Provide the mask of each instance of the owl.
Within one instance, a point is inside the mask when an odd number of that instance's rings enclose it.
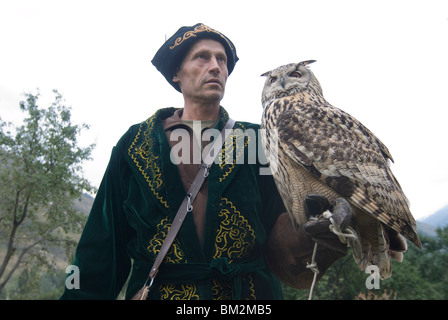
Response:
[[[311,60],[286,65],[262,74],[266,79],[262,94],[263,113],[261,123],[261,129],[265,129],[266,134],[262,136],[262,144],[267,158],[271,163],[276,162],[276,170],[272,170],[276,185],[295,228],[303,226],[309,219],[304,208],[305,198],[311,194],[319,194],[327,197],[330,203],[341,197],[350,203],[354,213],[351,224],[357,238],[350,242],[354,259],[362,271],[370,265],[377,265],[382,279],[391,277],[391,257],[402,262],[403,254],[407,249],[406,238],[421,249],[421,243],[417,234],[416,223],[410,211],[408,201],[389,166],[393,159],[388,149],[373,133],[354,117],[340,109],[333,106],[325,100],[320,84],[308,65],[316,61]]]

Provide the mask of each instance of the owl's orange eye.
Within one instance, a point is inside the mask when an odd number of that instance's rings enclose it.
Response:
[[[290,77],[300,78],[301,76],[301,74],[299,72],[295,71],[296,72],[292,72],[290,75]]]
[[[271,77],[270,80],[271,85],[273,83],[277,80],[277,77]]]

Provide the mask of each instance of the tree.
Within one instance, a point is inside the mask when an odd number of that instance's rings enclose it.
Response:
[[[78,237],[86,220],[73,206],[74,200],[81,197],[83,192],[91,192],[93,188],[87,179],[82,177],[82,163],[90,158],[94,143],[84,148],[78,145],[78,137],[83,129],[89,129],[86,124],[76,125],[71,123],[71,108],[66,106],[61,94],[54,90],[54,102],[46,109],[40,108],[37,103],[40,95],[38,91],[36,95],[29,93],[24,95],[26,99],[20,102],[20,109],[27,114],[22,125],[14,128],[14,134],[9,129],[13,125],[4,122],[0,119],[0,287],[0,293],[16,271],[20,269],[36,269],[43,266],[50,267],[54,264],[52,251],[64,248],[67,255],[71,254],[76,243],[73,237]]]

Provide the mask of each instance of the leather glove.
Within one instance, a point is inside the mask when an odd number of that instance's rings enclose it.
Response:
[[[344,231],[349,225],[353,216],[353,211],[348,201],[343,198],[337,198],[333,204],[330,204],[327,198],[321,195],[314,194],[312,195],[308,195],[305,200],[305,210],[310,220],[303,226],[303,228],[306,234],[314,241],[320,245],[345,255],[347,254],[347,245],[340,241],[337,235],[330,231],[329,227],[331,223],[329,219],[325,218],[322,214],[328,210],[331,212],[334,223],[338,226],[340,230]]]
[[[290,218],[288,213],[284,213],[279,216],[269,236],[264,248],[266,262],[271,271],[285,284],[292,287],[302,289],[309,289],[312,282],[314,274],[307,268],[307,264],[310,263],[314,247],[314,241],[319,244],[317,249],[316,260],[319,271],[317,278],[319,280],[330,266],[337,260],[347,254],[347,245],[340,242],[339,238],[329,229],[331,223],[328,219],[323,217],[322,213],[329,209],[332,213],[332,217],[337,225],[343,230],[348,226],[353,215],[350,205],[345,199],[338,198],[332,206],[327,199],[320,195],[311,195],[306,198],[304,206],[310,220],[301,228],[295,229]]]

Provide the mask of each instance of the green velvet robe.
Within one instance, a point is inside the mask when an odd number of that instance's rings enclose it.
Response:
[[[66,289],[60,299],[116,299],[130,272],[126,298],[131,298],[143,285],[175,215],[186,193],[177,168],[170,160],[170,147],[161,121],[173,114],[176,108],[160,109],[145,122],[132,126],[123,136],[114,148],[107,168],[76,251],[74,263],[80,269],[80,289]],[[260,163],[248,164],[247,156],[249,141],[242,134],[237,139],[244,141],[244,150],[235,150],[236,158],[245,156],[243,164],[225,163],[212,165],[208,179],[208,195],[203,246],[200,245],[192,215],[187,216],[178,235],[160,268],[148,299],[282,299],[280,283],[265,265],[263,257],[263,247],[277,218],[285,210],[271,175],[259,175]],[[233,129],[253,129],[257,133],[258,125],[237,121]],[[228,118],[227,112],[221,107],[221,117],[214,128],[221,130]],[[257,147],[261,147],[260,141],[255,141]]]

